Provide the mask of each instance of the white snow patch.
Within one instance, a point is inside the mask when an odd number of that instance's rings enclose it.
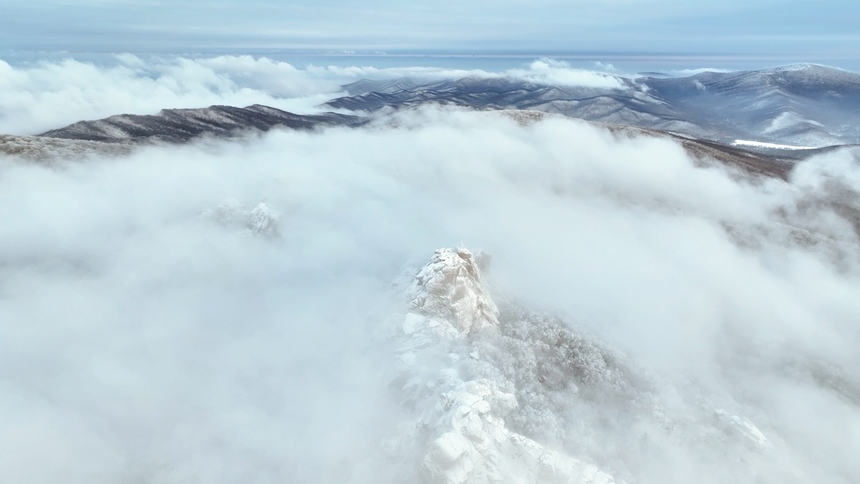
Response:
[[[784,111],[774,118],[768,126],[764,129],[763,133],[770,133],[789,128],[796,125],[806,123],[812,123],[812,121],[801,118],[798,114],[788,111]]]
[[[772,447],[772,445],[762,432],[753,423],[748,420],[736,415],[732,415],[724,409],[716,409],[715,413],[719,420],[725,424],[730,428],[745,438],[759,450],[764,450]]]
[[[803,146],[779,144],[773,143],[737,139],[730,144],[733,146],[746,146],[762,148],[782,149],[789,150],[803,150],[814,149],[817,147],[811,146]]]

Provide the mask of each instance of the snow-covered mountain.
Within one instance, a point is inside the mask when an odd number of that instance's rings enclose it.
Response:
[[[419,85],[415,82],[363,81],[345,86],[350,95],[327,103],[334,108],[371,111],[386,107],[402,107],[431,102],[492,109],[523,109],[544,111],[594,121],[675,132],[726,143],[739,139],[794,145],[819,147],[860,142],[860,127],[856,121],[856,114],[860,108],[860,75],[828,67],[813,65],[800,65],[766,70],[727,73],[707,72],[684,78],[657,76],[618,79],[619,88],[602,88],[549,85],[509,78],[470,78],[432,82]]]
[[[860,106],[860,75],[824,66],[802,65],[766,70],[728,73],[706,72],[678,79],[656,74],[635,78],[617,78],[616,88],[544,84],[507,77],[476,77],[428,82],[413,78],[386,80],[362,80],[343,87],[349,95],[326,103],[331,108],[356,111],[360,116],[328,112],[317,115],[299,115],[259,104],[243,108],[219,105],[190,109],[165,109],[154,115],[122,114],[99,120],[82,121],[32,137],[7,136],[0,140],[0,151],[38,159],[53,151],[112,153],[116,149],[82,143],[92,141],[126,145],[156,142],[182,143],[205,136],[223,138],[280,128],[305,130],[337,126],[355,127],[382,121],[390,111],[417,107],[428,103],[449,104],[485,110],[501,110],[506,115],[527,119],[526,111],[554,114],[601,123],[616,133],[672,137],[696,156],[710,158],[759,174],[784,178],[795,160],[805,159],[833,146],[860,143],[860,128],[855,119]],[[75,141],[60,148],[59,139]]]
[[[299,116],[258,105],[247,108],[214,107],[84,122],[40,136],[0,136],[0,192],[4,197],[0,304],[6,347],[0,418],[0,445],[11,452],[0,464],[14,482],[176,482],[541,483],[605,484],[686,482],[855,483],[860,399],[857,365],[860,210],[857,148],[791,150],[758,142],[765,155],[735,145],[652,128],[577,120],[539,110],[418,107],[376,110],[370,115]],[[448,82],[447,86],[474,84],[465,100],[505,96],[511,80],[495,79],[483,93],[478,80]],[[380,87],[379,99],[418,88],[405,80]],[[459,241],[491,249],[497,258],[461,247],[432,250]],[[640,96],[656,96],[629,80]],[[795,163],[812,152],[824,155]]]
[[[677,106],[686,119],[703,126],[714,125],[740,137],[754,135],[756,139],[810,146],[821,146],[860,142],[860,125],[857,121],[857,114],[860,110],[860,75],[832,68],[815,65],[799,65],[766,70],[729,73],[708,72],[682,79],[642,79],[642,83],[648,86],[650,94]]]
[[[375,122],[385,126],[390,120],[386,113],[376,116],[362,117],[331,113],[312,116],[298,115],[266,106],[256,105],[245,108],[218,106],[196,109],[178,109],[164,110],[155,115],[117,115],[101,120],[83,121],[36,136],[18,136],[0,135],[0,153],[42,161],[74,154],[80,156],[92,154],[112,155],[129,153],[133,145],[153,143],[185,143],[202,137],[231,138],[276,128],[305,130],[341,126],[357,128]],[[617,136],[635,137],[640,136],[669,138],[679,143],[693,156],[706,162],[714,161],[757,175],[784,178],[796,161],[818,153],[818,149],[796,150],[768,149],[758,148],[753,151],[743,146],[735,146],[660,130],[602,123],[601,126]],[[535,111],[499,110],[499,115],[512,118],[521,123],[533,123],[543,118],[534,116]]]

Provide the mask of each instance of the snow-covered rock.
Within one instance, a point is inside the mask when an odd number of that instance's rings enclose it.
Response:
[[[488,257],[481,253],[473,253],[465,249],[442,249],[436,251],[432,259],[415,277],[412,293],[411,309],[432,318],[437,318],[441,323],[440,329],[451,330],[450,336],[468,335],[471,331],[497,325],[498,310],[484,287],[481,269],[482,259]]]
[[[279,213],[271,209],[264,203],[260,203],[247,214],[246,226],[246,230],[253,234],[257,234],[269,236],[273,236],[278,234],[278,221]]]
[[[274,237],[279,235],[278,228],[279,213],[269,207],[264,203],[260,203],[253,208],[249,209],[236,200],[227,200],[214,209],[204,211],[200,216],[204,219],[213,221],[220,225],[240,230],[248,235]]]
[[[420,463],[421,474],[426,482],[451,484],[458,483],[614,483],[614,478],[593,465],[537,442],[508,428],[505,418],[518,407],[517,396],[503,387],[511,384],[477,376],[476,365],[481,357],[480,338],[498,333],[499,311],[489,294],[482,272],[489,260],[486,255],[461,248],[437,250],[429,263],[416,274],[408,293],[410,310],[395,330],[401,339],[399,362],[402,366],[404,406],[420,409],[416,421],[404,426],[395,448],[406,445],[418,445],[423,456]]]

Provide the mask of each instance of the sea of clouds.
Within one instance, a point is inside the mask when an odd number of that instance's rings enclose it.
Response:
[[[598,403],[583,406],[584,424],[556,432],[587,432],[593,454],[577,456],[631,482],[856,482],[860,477],[860,262],[856,218],[860,180],[857,151],[835,151],[800,164],[788,180],[753,180],[718,166],[701,166],[670,140],[614,134],[585,122],[551,117],[531,124],[496,113],[430,107],[399,113],[360,129],[338,128],[315,132],[274,131],[256,139],[140,148],[123,157],[83,156],[42,165],[0,154],[0,481],[27,483],[82,482],[400,482],[390,469],[417,467],[406,454],[395,466],[378,448],[408,416],[391,384],[394,353],[377,326],[401,309],[392,284],[405,267],[423,264],[437,248],[464,245],[493,255],[490,280],[498,297],[563,316],[570,326],[623,353],[642,372],[655,375],[664,412],[694,423],[721,408],[750,420],[772,445],[741,460],[722,440],[692,443],[671,436],[671,430],[628,425],[629,418],[608,419]],[[153,63],[122,55],[117,66],[99,67],[75,61],[15,67],[0,62],[0,133],[29,134],[81,119],[125,112],[215,104],[307,106],[339,91],[339,81],[364,77],[369,69],[321,74],[260,58],[171,59]],[[275,229],[260,235],[240,220],[261,204]],[[642,453],[631,452],[630,441],[642,441]]]
[[[247,56],[224,56],[205,58],[181,57],[149,57],[145,59],[131,54],[118,54],[108,62],[96,63],[79,61],[72,58],[55,61],[33,61],[10,64],[0,59],[0,134],[32,135],[59,128],[80,120],[98,119],[118,114],[154,114],[162,109],[207,107],[216,104],[243,106],[259,103],[301,114],[311,114],[319,111],[319,105],[344,93],[340,86],[363,79],[393,79],[404,77],[429,81],[475,76],[489,78],[507,76],[539,83],[611,88],[621,88],[621,81],[613,75],[573,68],[568,63],[547,59],[536,60],[520,68],[499,72],[429,67],[317,66],[297,67],[285,62]]]

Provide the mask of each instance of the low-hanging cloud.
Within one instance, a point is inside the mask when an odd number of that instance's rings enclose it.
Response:
[[[198,59],[175,57],[145,60],[133,55],[117,55],[113,63],[100,65],[69,59],[56,62],[41,61],[31,65],[13,66],[0,60],[0,134],[35,134],[85,119],[98,119],[117,114],[152,114],[164,108],[193,108],[219,104],[242,106],[259,103],[301,113],[315,111],[314,106],[326,101],[341,90],[337,79],[316,77],[287,63],[248,56],[226,56]]]
[[[408,67],[378,68],[370,66],[351,66],[347,67],[331,66],[309,66],[307,71],[320,75],[335,75],[342,78],[367,79],[386,79],[403,77],[427,80],[457,79],[469,77],[493,79],[494,78],[510,78],[544,85],[569,86],[609,89],[619,89],[624,87],[620,75],[611,74],[604,64],[596,65],[602,72],[574,68],[569,63],[548,58],[542,58],[533,61],[522,67],[495,72],[478,69],[451,69],[431,67]]]
[[[477,69],[452,69],[421,67],[378,68],[370,66],[309,66],[299,68],[288,63],[262,57],[242,56],[221,56],[205,58],[168,57],[144,58],[129,54],[118,54],[110,62],[96,64],[69,59],[54,62],[46,61],[12,66],[0,59],[0,134],[33,135],[83,120],[98,119],[118,114],[153,114],[161,109],[206,107],[215,104],[238,106],[262,104],[301,114],[319,113],[319,105],[341,94],[341,85],[364,79],[390,79],[405,77],[429,81],[470,77],[493,78],[505,77],[548,85],[579,86],[612,89],[622,87],[618,77],[574,68],[565,63],[548,59],[537,60],[522,68],[493,72]]]
[[[409,453],[394,462],[379,457],[378,446],[411,411],[400,407],[390,384],[393,353],[379,333],[387,316],[400,310],[390,285],[406,264],[422,263],[437,248],[464,244],[493,254],[492,280],[498,295],[569,318],[568,324],[627,354],[632,364],[654,375],[661,408],[678,422],[701,422],[723,408],[752,420],[773,446],[734,461],[733,444],[717,433],[702,442],[673,429],[646,427],[629,415],[609,420],[601,405],[574,401],[580,419],[575,426],[551,430],[576,436],[574,447],[629,482],[722,482],[749,477],[764,482],[855,482],[860,476],[860,388],[856,347],[860,341],[858,240],[837,205],[825,203],[834,178],[844,190],[843,207],[859,188],[857,153],[837,152],[798,167],[791,182],[741,179],[720,168],[699,166],[674,142],[645,136],[625,137],[582,122],[551,117],[525,126],[501,114],[430,108],[397,114],[393,120],[365,128],[304,132],[276,131],[248,142],[208,142],[176,147],[149,147],[120,159],[71,160],[46,167],[4,158],[0,175],[0,385],[0,475],[11,482],[383,482],[401,482],[417,464]],[[253,237],[241,226],[220,223],[207,213],[263,204],[277,217],[277,234]]]

